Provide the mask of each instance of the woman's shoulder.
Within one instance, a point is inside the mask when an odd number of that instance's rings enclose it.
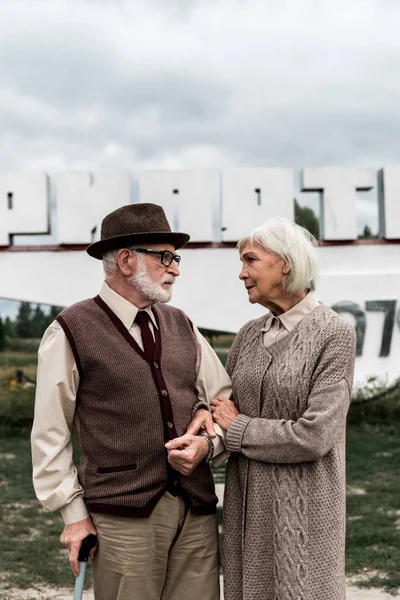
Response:
[[[254,332],[259,332],[262,328],[266,319],[265,315],[258,318],[253,319],[245,323],[238,331],[237,336],[243,337],[249,334],[250,336]]]
[[[321,304],[303,319],[304,326],[317,332],[318,330],[323,337],[335,337],[339,336],[349,339],[355,338],[356,335],[354,326],[346,319],[330,308]]]

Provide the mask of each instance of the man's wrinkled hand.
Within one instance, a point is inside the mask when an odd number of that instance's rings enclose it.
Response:
[[[61,543],[67,547],[69,551],[69,559],[72,570],[75,576],[79,575],[79,571],[78,556],[82,542],[89,534],[93,534],[97,536],[97,532],[92,520],[89,516],[88,518],[79,521],[65,526],[60,538]],[[92,560],[97,549],[97,544],[90,552],[90,557]]]
[[[205,409],[200,409],[196,411],[196,412],[192,420],[187,429],[186,433],[190,434],[195,435],[201,430],[205,430],[211,438],[215,438],[216,436],[214,428],[213,420],[211,412]]]
[[[181,473],[181,474],[186,476],[191,474],[197,466],[204,458],[208,452],[208,443],[203,437],[190,434],[186,434],[169,442],[165,446],[168,450],[168,460],[172,467]]]

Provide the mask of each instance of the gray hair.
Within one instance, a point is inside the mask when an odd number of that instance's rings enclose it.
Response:
[[[111,276],[115,275],[118,271],[118,264],[117,259],[119,248],[105,253],[102,259],[103,264],[103,268],[106,279],[107,279],[107,276]],[[138,247],[136,246],[131,246],[126,249],[133,251]]]
[[[257,244],[261,245],[264,249],[280,258],[290,265],[290,271],[283,279],[283,286],[285,291],[292,295],[297,295],[307,289],[314,291],[320,267],[320,262],[317,251],[318,243],[312,234],[304,228],[282,217],[276,217],[268,220],[260,227],[255,228],[252,232],[239,240],[237,247],[241,253],[245,246]]]

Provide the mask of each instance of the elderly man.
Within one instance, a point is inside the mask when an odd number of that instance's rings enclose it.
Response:
[[[105,280],[99,295],[75,304],[63,311],[45,333],[40,347],[34,424],[32,434],[33,474],[35,490],[44,507],[49,510],[59,509],[66,524],[60,540],[69,548],[71,565],[75,575],[79,572],[77,557],[81,542],[91,532],[98,536],[98,552],[93,551],[94,592],[96,600],[197,600],[217,600],[219,596],[216,496],[209,460],[224,451],[221,436],[215,435],[208,406],[210,399],[230,393],[230,381],[214,352],[184,312],[166,304],[171,299],[173,283],[179,274],[180,257],[174,252],[190,239],[186,233],[172,233],[162,208],[153,204],[126,205],[106,216],[102,224],[101,239],[86,249],[90,256],[103,260]],[[73,464],[71,437],[73,427],[83,453],[78,474]]]

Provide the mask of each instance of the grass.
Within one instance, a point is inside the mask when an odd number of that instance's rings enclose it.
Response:
[[[19,433],[21,429],[25,430],[31,428],[34,406],[34,399],[35,391],[34,387],[29,387],[25,388],[12,382],[10,385],[0,385],[0,436],[11,436]]]
[[[8,587],[31,587],[37,585],[45,585],[53,587],[72,587],[74,578],[68,564],[67,551],[60,545],[59,538],[64,525],[59,513],[48,513],[43,511],[35,497],[31,481],[31,463],[29,439],[22,437],[1,437],[0,472],[0,486],[1,490],[0,501],[0,580],[5,592]],[[92,578],[89,565],[86,579],[88,586]]]
[[[347,457],[348,488],[347,535],[347,571],[349,575],[361,574],[365,580],[358,585],[372,587],[384,587],[391,592],[400,587],[400,478],[399,474],[400,454],[400,423],[390,426],[363,424],[349,427]],[[27,436],[1,437],[0,472],[0,581],[11,587],[28,587],[41,584],[57,587],[71,587],[73,583],[66,552],[58,541],[63,527],[61,517],[56,513],[47,513],[42,510],[35,498],[31,482],[31,466],[29,442]],[[224,469],[220,468],[215,472],[216,481],[223,481]],[[87,575],[87,585],[91,580],[90,568]],[[220,519],[223,513],[219,510]]]
[[[6,352],[0,352],[0,370],[8,370],[18,368],[24,368],[29,367],[30,371],[34,373],[36,372],[37,352],[15,351],[10,351]]]
[[[347,456],[347,471],[348,493],[346,566],[348,575],[362,576],[357,585],[372,587],[384,587],[391,592],[400,587],[400,390],[381,400],[352,405],[349,417]],[[67,552],[60,544],[59,538],[64,524],[58,513],[47,513],[42,510],[35,497],[31,482],[31,465],[28,423],[32,415],[34,388],[11,387],[5,384],[0,389],[0,597],[5,600],[6,587],[30,587],[36,585],[72,588],[74,580],[68,563]],[[24,353],[0,353],[0,383],[10,377],[18,367],[29,377],[35,379],[36,354]],[[225,471],[224,466],[214,471],[215,482],[223,484]],[[89,565],[86,581],[88,587],[91,582],[91,570]],[[226,354],[221,343],[221,359],[226,359]],[[222,509],[218,508],[218,519],[222,522]]]
[[[394,590],[400,588],[400,423],[397,421],[390,425],[383,426],[365,423],[358,427],[350,426],[348,438],[347,460],[348,499],[347,504],[347,547],[346,551],[347,569],[349,573],[364,573],[366,580],[362,585],[384,587],[388,590]]]

